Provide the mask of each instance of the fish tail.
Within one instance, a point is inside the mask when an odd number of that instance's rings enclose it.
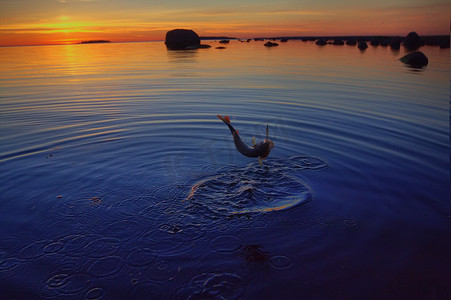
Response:
[[[228,116],[222,117],[221,115],[217,115],[217,117],[223,121],[229,128],[232,134],[235,132],[238,134],[238,131],[234,128],[233,127],[231,124],[230,118]]]
[[[223,117],[220,115],[218,115],[216,116],[227,124],[231,124],[230,119],[228,116]]]

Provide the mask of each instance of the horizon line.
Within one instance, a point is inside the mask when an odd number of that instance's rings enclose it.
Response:
[[[215,40],[224,39],[239,40],[243,40],[268,39],[300,39],[304,38],[327,39],[340,38],[344,39],[349,38],[355,38],[362,37],[366,38],[371,37],[404,37],[406,36],[394,34],[392,35],[370,34],[358,35],[310,35],[288,36],[261,36],[249,38],[243,38],[229,37],[226,35],[204,36],[200,36],[201,40]],[[0,45],[0,47],[18,47],[41,46],[46,46],[69,45],[83,45],[82,41],[94,41],[95,39],[90,40],[80,40],[76,42],[70,43],[53,43],[31,44],[20,44]],[[108,40],[108,43],[128,43],[151,42],[164,42],[164,39],[157,39],[155,40],[140,40],[120,41]],[[420,35],[420,37],[440,37],[451,36],[451,34],[429,34],[425,35]]]

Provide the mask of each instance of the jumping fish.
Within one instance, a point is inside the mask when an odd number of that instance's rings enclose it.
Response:
[[[274,146],[274,144],[268,137],[269,133],[268,124],[266,127],[266,137],[263,142],[255,143],[255,137],[252,138],[252,146],[246,145],[241,139],[238,132],[231,124],[230,120],[228,116],[223,117],[219,115],[216,116],[223,121],[229,128],[232,134],[235,145],[237,150],[243,155],[249,157],[257,157],[260,165],[262,165],[262,159],[265,159],[269,154],[271,150]]]

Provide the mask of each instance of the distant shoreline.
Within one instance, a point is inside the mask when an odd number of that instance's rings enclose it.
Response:
[[[258,37],[252,38],[253,40],[258,39],[268,40],[275,39],[301,40],[305,39],[310,40],[315,40],[322,39],[327,40],[340,39],[344,40],[353,39],[388,39],[397,37],[404,38],[406,36],[394,35],[352,35],[340,36],[336,36],[330,35],[332,36],[288,36],[266,37]],[[420,37],[425,39],[442,38],[449,38],[451,35],[421,35]]]
[[[220,36],[200,36],[200,40],[237,40],[239,39],[234,37]]]

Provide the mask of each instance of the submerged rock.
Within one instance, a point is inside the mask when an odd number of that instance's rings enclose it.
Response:
[[[200,39],[198,35],[193,30],[181,29],[173,29],[175,30],[168,31],[166,35],[165,42],[167,48],[173,50],[177,50],[196,49],[200,47]]]
[[[321,46],[328,44],[327,43],[324,39],[320,39],[316,41],[315,44]]]
[[[406,55],[401,58],[400,57],[400,61],[411,66],[411,67],[418,68],[422,68],[422,67],[427,65],[428,63],[428,58],[423,53],[419,51],[415,51]]]

